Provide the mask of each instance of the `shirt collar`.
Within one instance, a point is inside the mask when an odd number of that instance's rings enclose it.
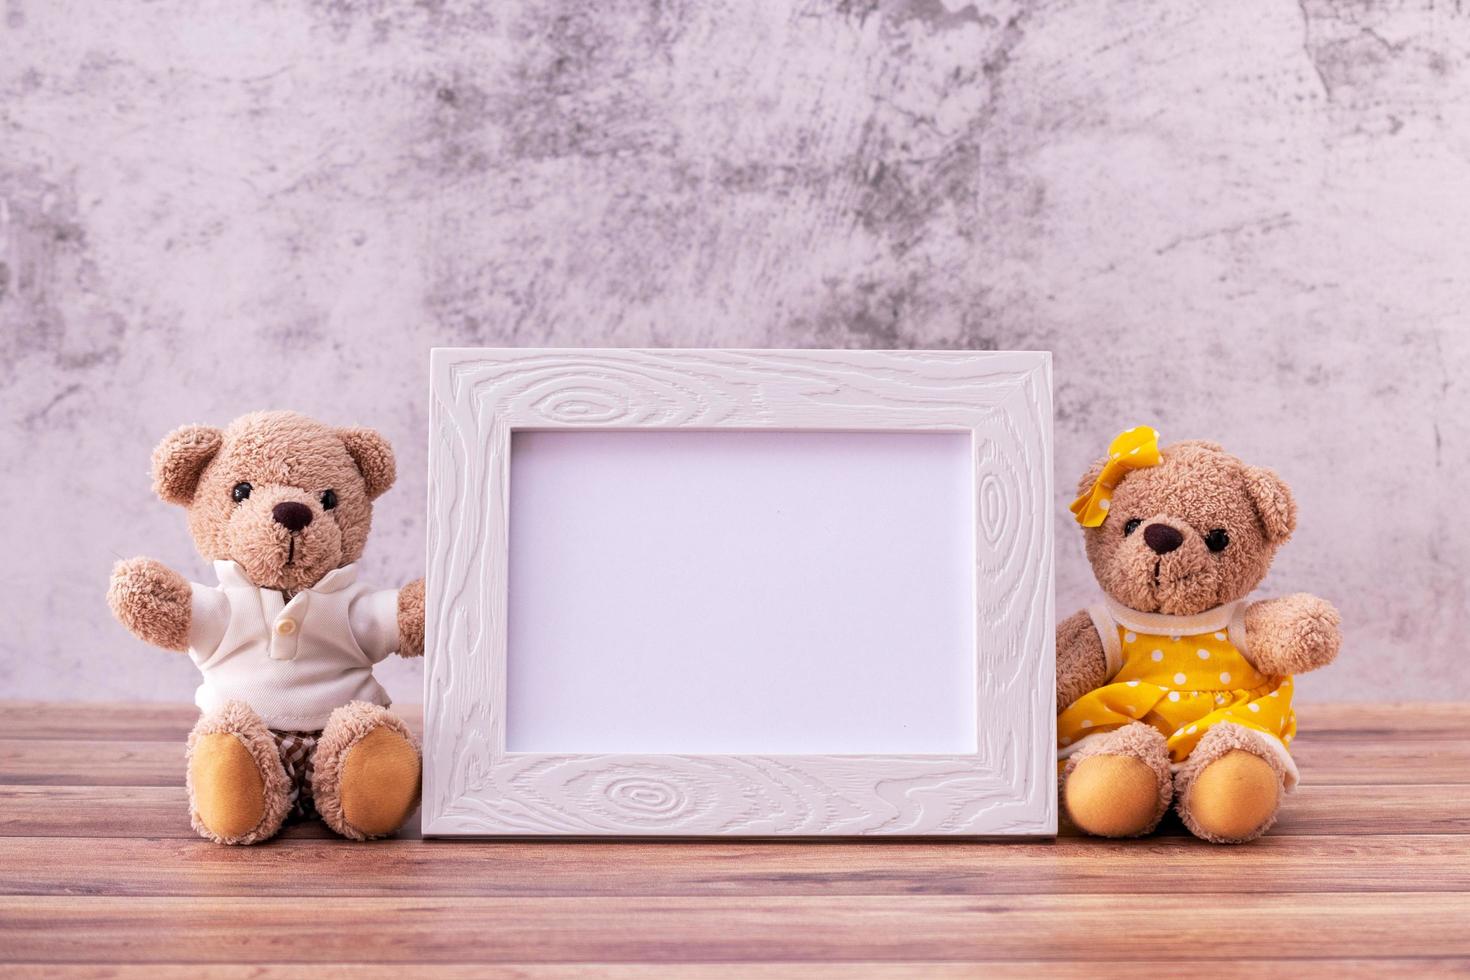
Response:
[[[1226,630],[1240,602],[1231,602],[1193,615],[1183,616],[1139,612],[1123,605],[1106,593],[1103,598],[1109,612],[1115,621],[1129,629],[1149,635],[1174,636],[1187,636]]]
[[[316,584],[306,591],[321,593],[330,593],[339,591],[353,584],[356,579],[356,563],[350,563],[327,573]],[[215,560],[213,566],[222,587],[231,588],[260,588],[248,579],[243,569],[238,563],[228,560]]]

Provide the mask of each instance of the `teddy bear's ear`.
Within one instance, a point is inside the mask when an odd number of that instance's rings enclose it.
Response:
[[[1104,468],[1108,461],[1108,457],[1100,457],[1091,464],[1088,469],[1080,479],[1078,485],[1078,495],[1084,495],[1089,493],[1102,473]]]
[[[217,428],[201,425],[185,425],[168,434],[155,449],[152,456],[153,491],[165,502],[187,506],[192,502],[199,479],[205,467],[220,451],[223,441],[223,432]]]
[[[372,429],[361,427],[338,429],[338,434],[365,480],[366,489],[369,499],[375,499],[390,488],[396,480],[396,464],[391,446],[384,437]]]
[[[1289,487],[1273,470],[1260,467],[1246,467],[1244,473],[1246,487],[1266,531],[1268,540],[1274,544],[1280,544],[1287,540],[1296,528],[1297,506]]]

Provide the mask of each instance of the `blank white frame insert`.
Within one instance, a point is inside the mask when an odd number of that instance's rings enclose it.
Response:
[[[883,754],[972,753],[976,747],[974,624],[974,476],[969,435],[955,432],[605,431],[517,431],[511,440],[506,750],[513,753]]]
[[[1050,354],[1002,352],[438,349],[432,353],[426,638],[423,832],[430,836],[1036,836],[1056,833]]]

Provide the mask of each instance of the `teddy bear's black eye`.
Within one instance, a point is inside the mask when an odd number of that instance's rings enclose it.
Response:
[[[1133,518],[1127,521],[1124,525],[1124,535],[1127,536],[1132,534],[1142,523],[1141,519]]]
[[[1219,552],[1224,550],[1229,544],[1229,538],[1228,534],[1224,529],[1216,528],[1208,532],[1205,536],[1205,542],[1209,550],[1213,552]]]
[[[240,482],[233,487],[232,496],[234,502],[239,503],[249,498],[253,489],[252,485],[248,482]]]
[[[329,510],[335,508],[338,503],[338,498],[334,490],[328,489],[323,492],[321,496],[321,504],[324,510]]]

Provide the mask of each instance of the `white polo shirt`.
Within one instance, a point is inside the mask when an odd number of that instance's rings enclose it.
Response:
[[[192,583],[192,615],[189,654],[204,675],[195,700],[206,713],[233,699],[245,701],[273,729],[300,731],[321,730],[333,710],[355,699],[388,706],[391,700],[372,676],[372,667],[398,648],[397,590],[375,591],[356,583],[355,563],[330,572],[311,589],[300,592],[287,603],[279,590],[257,588],[233,561],[217,561],[213,563],[221,584],[215,587]]]

